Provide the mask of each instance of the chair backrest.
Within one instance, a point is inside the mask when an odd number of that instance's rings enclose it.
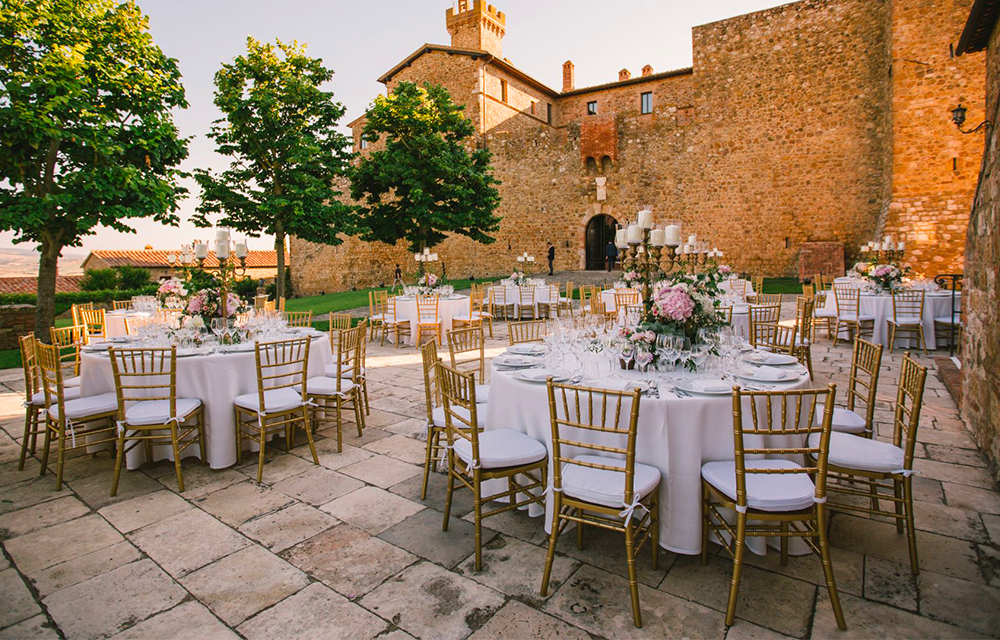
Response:
[[[419,295],[416,298],[417,320],[417,324],[435,324],[439,322],[438,309],[439,301],[439,297],[436,295],[423,296]]]
[[[911,357],[909,352],[905,352],[902,363],[894,415],[894,423],[893,444],[903,449],[904,453],[903,469],[912,470],[917,433],[927,372],[927,368],[921,365]]]
[[[780,305],[760,305],[754,304],[749,306],[749,319],[752,331],[753,326],[759,324],[776,324],[780,317]]]
[[[548,297],[548,304],[554,307],[559,304],[560,292],[558,284],[551,284],[547,285]]]
[[[484,308],[484,302],[485,292],[481,287],[470,292],[469,301],[469,312],[470,318],[474,318],[476,313],[481,313]]]
[[[312,327],[312,310],[308,311],[284,311],[282,312],[287,322],[290,327]]]
[[[921,290],[901,290],[894,292],[892,296],[893,306],[893,319],[897,322],[907,318],[922,318],[923,314],[925,297],[925,291]]]
[[[66,414],[64,405],[63,374],[58,348],[54,345],[48,345],[36,340],[35,345],[35,355],[39,373],[39,379],[44,393],[46,406],[57,406],[60,423],[64,424]]]
[[[338,393],[342,391],[342,386],[345,381],[357,379],[361,374],[362,352],[362,346],[364,342],[365,327],[359,326],[352,329],[345,329],[340,331],[337,341],[336,350],[334,354],[336,370],[336,389]]]
[[[542,342],[547,334],[547,325],[546,320],[532,320],[530,321],[512,322],[508,324],[509,338],[509,344],[512,345],[528,342]]]
[[[112,301],[114,311],[115,310],[126,310],[132,308],[132,301],[130,300],[118,301],[118,300]]]
[[[837,316],[850,316],[855,318],[859,316],[860,302],[860,288],[847,285],[835,284],[833,285],[836,307]]]
[[[329,316],[329,331],[351,329],[353,319],[351,314],[347,313],[331,313]]]
[[[807,298],[811,299],[815,296],[816,290],[813,284],[802,284],[802,295]]]
[[[19,337],[19,344],[25,387],[25,402],[30,405],[34,394],[41,390],[41,384],[40,377],[35,350],[35,340],[33,332]]]
[[[127,407],[134,402],[165,400],[169,402],[170,416],[177,416],[176,408],[176,346],[165,348],[110,348],[109,350],[118,404],[118,420],[124,420]]]
[[[495,285],[489,289],[494,306],[503,307],[508,306],[506,292],[507,294],[506,286],[502,285]]]
[[[264,392],[284,388],[292,388],[300,384],[302,395],[307,394],[307,372],[310,342],[310,338],[297,338],[288,340],[255,343],[255,354],[259,407],[265,408]]]
[[[450,356],[450,367],[460,371],[477,371],[480,380],[485,379],[485,340],[483,327],[480,325],[473,327],[448,332],[447,337]]]
[[[813,297],[798,296],[796,300],[796,320],[795,325],[799,336],[803,343],[812,335],[812,330],[815,301]]]
[[[254,298],[254,308],[259,310],[263,310],[267,308],[268,296],[266,295],[256,295]]]
[[[755,303],[758,305],[776,305],[780,307],[782,300],[781,294],[770,294],[758,293],[755,299]]]
[[[788,326],[764,323],[751,324],[751,335],[750,342],[754,347],[767,349],[775,353],[793,353],[796,340],[797,326]]]
[[[862,402],[865,410],[866,429],[872,429],[883,348],[882,344],[876,344],[857,337],[854,342],[847,394],[847,408],[857,412],[857,404]]]
[[[533,306],[535,301],[535,285],[523,285],[518,287],[519,302],[522,306],[527,305]]]
[[[437,344],[435,339],[431,339],[421,347],[426,406],[428,425],[433,424],[433,412],[436,407],[441,405],[441,391],[437,366],[440,361],[437,352]]]
[[[573,281],[568,281],[565,285],[565,297],[568,302],[572,303],[573,298],[575,289]]]
[[[624,506],[632,504],[634,495],[635,454],[641,390],[621,391],[593,388],[556,383],[549,379],[547,385],[552,441],[553,466],[551,471],[555,490],[562,489],[561,478],[565,464],[608,471],[624,476]],[[580,454],[624,459],[624,467],[606,465],[595,462],[573,459]]]
[[[747,505],[747,474],[771,475],[806,474],[811,476],[815,485],[815,502],[825,502],[827,466],[836,385],[832,384],[825,389],[810,389],[779,391],[750,391],[735,387],[733,391],[733,421],[736,491],[736,505],[745,509]],[[755,467],[754,463],[762,458],[786,457],[790,455],[801,455],[805,462],[804,466],[784,468]],[[816,406],[824,403],[823,417],[819,422],[814,419]],[[814,446],[810,442],[810,436],[815,433],[821,434]],[[803,443],[799,446],[789,446],[789,440]]]
[[[763,294],[764,275],[756,275],[752,277],[754,290],[758,296]]]
[[[726,325],[732,325],[733,306],[723,306],[716,309],[722,323]]]
[[[83,309],[93,310],[93,302],[88,302],[86,303],[73,304],[71,308],[72,321],[74,325],[83,325],[83,321],[80,312]]]
[[[737,279],[730,280],[729,289],[730,294],[736,296],[745,297],[747,292],[748,284],[749,284],[747,280],[742,278],[735,278]]]
[[[588,302],[593,300],[594,287],[586,285],[581,285],[579,289],[580,291],[580,297],[581,309],[587,309]]]
[[[436,366],[441,389],[441,395],[443,404],[447,441],[449,449],[453,448],[456,439],[465,439],[470,441],[472,452],[472,467],[481,467],[479,428],[472,428],[478,424],[475,373],[471,372],[464,373],[439,362]]]
[[[80,325],[67,327],[50,327],[50,343],[56,348],[60,364],[68,373],[70,377],[79,376],[81,349],[87,342],[87,334],[86,327]]]
[[[634,305],[640,303],[640,291],[633,289],[615,289],[614,296],[616,310],[622,309],[630,305]]]
[[[104,309],[91,309],[81,308],[79,311],[81,322],[86,328],[87,335],[90,337],[105,337],[105,313]]]
[[[265,300],[262,308],[266,311],[273,311],[277,310],[276,302],[272,300]]]

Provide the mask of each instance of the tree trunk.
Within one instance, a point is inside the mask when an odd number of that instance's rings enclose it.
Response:
[[[39,249],[40,256],[36,295],[36,305],[35,336],[47,343],[50,339],[50,329],[54,324],[57,265],[62,246],[57,243],[44,238]]]
[[[275,225],[275,247],[277,259],[276,301],[280,307],[280,300],[286,296],[285,287],[285,258],[284,243],[285,235],[282,222],[278,221]]]

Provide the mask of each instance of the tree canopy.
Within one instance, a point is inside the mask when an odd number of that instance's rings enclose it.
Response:
[[[179,163],[187,156],[187,145],[174,124],[171,110],[187,106],[176,61],[163,54],[148,34],[148,21],[134,2],[119,3],[112,0],[6,0],[0,13],[0,211],[0,230],[14,230],[16,242],[36,242],[40,252],[36,333],[46,337],[53,320],[57,260],[64,246],[75,246],[101,226],[131,233],[131,219],[150,217],[167,224],[176,224],[176,203],[187,191],[177,183]]]
[[[460,234],[482,243],[494,242],[489,233],[499,228],[500,218],[494,215],[500,200],[490,165],[491,152],[484,148],[470,150],[474,126],[464,115],[464,106],[453,103],[445,87],[401,82],[390,95],[377,97],[366,114],[365,139],[381,143],[362,157],[351,174],[351,196],[360,203],[361,239],[392,244],[405,239],[413,252],[438,244],[450,233]]]
[[[233,158],[228,169],[217,175],[207,170],[198,170],[195,177],[204,192],[194,222],[202,226],[212,225],[211,215],[221,214],[217,223],[251,235],[274,234],[278,259],[278,297],[284,295],[284,235],[291,234],[313,242],[336,245],[355,231],[352,208],[340,200],[336,182],[345,175],[351,156],[349,140],[335,128],[345,109],[321,86],[333,77],[333,72],[323,66],[321,59],[306,56],[306,47],[296,42],[265,44],[248,37],[247,50],[215,74],[215,103],[225,116],[214,123],[210,136],[216,143],[218,153]]]

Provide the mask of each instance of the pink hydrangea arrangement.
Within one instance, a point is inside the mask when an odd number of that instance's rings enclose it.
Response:
[[[436,274],[430,273],[426,273],[420,277],[417,282],[418,291],[420,295],[432,295],[441,283],[440,279]]]
[[[627,287],[633,287],[639,285],[642,277],[638,271],[632,270],[625,270],[620,281]]]
[[[528,279],[526,275],[523,271],[515,269],[512,273],[510,277],[510,281],[512,285],[518,286],[522,286],[528,284]]]
[[[188,291],[183,282],[176,278],[170,278],[162,282],[157,289],[156,296],[160,302],[165,304],[169,300],[174,299],[182,301],[188,296]]]
[[[904,279],[909,270],[908,266],[901,268],[896,263],[881,264],[866,262],[858,262],[851,271],[852,276],[869,281],[875,287],[882,291],[894,291],[902,288]]]
[[[667,285],[658,288],[653,295],[651,311],[653,315],[660,319],[675,322],[685,322],[693,315],[695,306],[694,302],[689,294],[680,287]]]
[[[191,296],[186,307],[186,315],[197,316],[207,319],[222,317],[219,291],[215,289],[204,289]],[[243,302],[235,293],[228,292],[226,302],[226,317],[233,317],[243,309]]]

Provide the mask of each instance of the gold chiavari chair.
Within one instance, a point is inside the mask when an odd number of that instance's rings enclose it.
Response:
[[[769,325],[777,325],[780,315],[780,305],[749,305],[749,319],[750,341],[755,346],[755,337],[759,335],[763,335],[761,327]]]
[[[792,354],[807,368],[811,381],[813,378],[813,372],[811,354],[811,338],[813,330],[814,298],[799,295],[796,301],[796,340]]]
[[[923,315],[925,299],[925,292],[921,290],[901,290],[892,293],[893,311],[892,317],[886,320],[890,338],[889,350],[892,354],[897,333],[916,335],[918,347],[927,355],[926,344],[923,329]]]
[[[80,386],[81,381],[79,376],[80,368],[81,350],[87,343],[87,336],[86,327],[81,326],[57,327],[50,327],[50,343],[56,347],[63,373],[63,384],[68,389]]]
[[[234,403],[237,443],[237,463],[242,461],[243,440],[247,439],[259,445],[257,481],[261,483],[268,432],[285,431],[287,448],[291,449],[293,438],[293,429],[298,426],[305,431],[314,463],[319,465],[310,424],[309,406],[304,399],[309,393],[307,374],[310,339],[305,337],[296,339],[255,344],[255,355],[257,391],[236,397]]]
[[[481,326],[483,322],[483,318],[480,313],[476,313],[478,308],[481,312],[482,306],[482,292],[476,291],[471,291],[469,297],[469,304],[467,313],[452,317],[453,326],[458,327],[466,327]]]
[[[808,299],[812,299],[815,295],[815,287],[811,284],[802,284],[802,296]]]
[[[733,306],[723,306],[716,309],[721,321],[725,325],[732,325]]]
[[[284,297],[280,297],[277,301],[277,310],[284,312],[286,308],[286,298]]]
[[[346,408],[353,409],[359,438],[363,436],[364,420],[362,386],[355,381],[361,378],[362,347],[365,343],[366,326],[360,325],[352,329],[342,329],[337,337],[332,375],[309,378],[303,396],[317,405],[313,416],[313,424],[331,422],[330,413],[334,414],[333,422],[337,433],[338,452],[342,452],[342,411]],[[322,418],[315,412],[322,412]]]
[[[114,392],[92,396],[67,399],[63,378],[63,370],[57,346],[35,341],[35,353],[47,410],[45,414],[45,430],[40,475],[45,475],[47,467],[51,440],[55,437],[57,444],[56,490],[61,491],[65,452],[116,441],[113,420],[117,412],[117,400]]]
[[[512,322],[508,324],[509,338],[509,344],[512,346],[516,344],[528,342],[542,342],[547,334],[547,320],[530,320],[532,321]]]
[[[86,334],[88,343],[95,338],[103,340],[106,336],[106,322],[104,309],[85,309],[81,308],[79,312],[82,325],[86,327]]]
[[[822,274],[814,274],[811,280],[815,290],[817,292],[823,291],[825,289],[824,284],[824,280]]]
[[[557,284],[551,284],[544,287],[547,294],[546,301],[538,300],[537,305],[539,318],[553,319],[558,316],[560,295],[559,288]]]
[[[268,295],[256,295],[254,298],[254,308],[257,310],[266,310],[266,304],[268,301]]]
[[[741,278],[737,278],[729,281],[729,290],[731,295],[740,297],[746,299],[748,295],[749,282],[745,279]]]
[[[360,386],[361,392],[364,402],[366,415],[370,415],[370,408],[367,379],[367,342],[364,338],[367,332],[367,320],[363,320],[358,326],[363,328],[360,349],[360,375],[354,378],[354,382]]]
[[[615,289],[614,292],[615,310],[617,312],[631,305],[636,305],[640,303],[640,291],[633,289]]]
[[[91,310],[95,309],[92,302],[85,303],[73,304],[71,307],[71,312],[72,320],[74,325],[84,325],[80,311],[84,309]]]
[[[753,289],[756,295],[755,301],[759,304],[768,304],[768,302],[763,301],[761,297],[764,295],[764,275],[754,275],[752,278]],[[779,296],[779,304],[780,302],[780,293]]]
[[[535,303],[535,285],[523,285],[518,287],[518,306],[516,315],[518,320],[524,320],[525,318],[538,319],[538,315]]]
[[[557,309],[557,315],[561,315],[562,310],[568,311],[571,318],[574,314],[573,308],[574,290],[574,283],[571,281],[567,281],[565,288],[565,297],[560,297]]]
[[[864,337],[866,327],[868,335],[873,335],[875,316],[868,314],[861,314],[860,309],[860,288],[833,284],[833,289],[836,305],[836,314],[834,332],[834,347],[839,342],[841,331],[846,330],[850,339],[856,336]]]
[[[751,343],[755,348],[767,350],[773,353],[780,353],[794,355],[797,332],[797,327],[774,324],[767,324],[757,323],[751,325]]]
[[[377,331],[383,330],[383,340],[384,342],[385,322],[387,315],[387,311],[388,291],[374,290],[369,292],[369,321],[370,331],[369,340],[373,340]]]
[[[45,393],[41,381],[35,350],[35,339],[32,333],[19,337],[19,345],[25,385],[25,424],[18,469],[23,470],[28,452],[34,455],[37,443],[37,436],[45,433],[42,424],[42,413],[47,409]],[[66,386],[64,381],[64,393],[67,400],[78,398],[80,394],[80,386]]]
[[[263,311],[276,311],[277,307],[276,302],[272,300],[265,300],[263,306]]]
[[[380,346],[384,346],[386,335],[389,331],[393,332],[395,348],[398,348],[403,335],[411,335],[412,330],[410,320],[397,317],[397,304],[398,300],[396,296],[387,298],[386,311],[382,323],[383,331]]]
[[[289,327],[307,328],[312,326],[312,311],[282,311],[282,314],[287,322]]]
[[[485,337],[482,327],[473,328],[448,332],[448,343],[451,367],[459,371],[466,372],[472,371],[477,373],[479,380],[484,381],[477,385],[476,394],[478,401],[485,404],[488,400],[490,387],[485,381],[486,377],[485,356]]]
[[[813,299],[814,306],[812,332],[811,337],[815,341],[815,333],[817,326],[824,325],[826,330],[827,338],[831,340],[833,327],[836,319],[836,312],[835,308],[828,308],[827,303],[829,292],[820,290],[815,292]]]
[[[109,352],[115,383],[117,406],[117,441],[115,466],[110,496],[116,496],[124,457],[129,451],[142,444],[147,451],[147,460],[152,461],[152,447],[170,444],[180,493],[185,491],[180,454],[192,444],[198,444],[203,465],[207,463],[205,440],[203,404],[199,398],[177,398],[176,347],[165,348],[110,348]]]
[[[828,487],[831,493],[872,499],[872,509],[853,504],[837,502],[830,505],[831,511],[864,513],[895,519],[898,533],[906,532],[912,573],[917,576],[919,569],[914,519],[912,478],[914,454],[927,370],[906,353],[903,358],[894,415],[892,443],[836,432],[831,433],[829,460],[829,470],[832,481]],[[880,499],[893,504],[892,510],[878,508]]]
[[[448,482],[442,529],[447,532],[456,481],[473,492],[475,553],[475,571],[481,570],[482,521],[486,518],[537,503],[544,503],[545,497],[541,490],[546,484],[547,451],[545,445],[514,429],[502,428],[480,431],[478,413],[483,407],[477,403],[475,374],[459,372],[438,362],[437,367],[444,409]],[[507,480],[507,490],[483,496],[482,483],[492,479]],[[488,511],[483,510],[484,504],[506,498],[508,503]]]
[[[432,466],[439,462],[444,463],[443,454],[445,447],[441,441],[446,425],[437,364],[441,361],[437,353],[437,343],[433,340],[421,346],[427,419],[427,439],[425,461],[421,495],[422,500],[426,499],[429,476]],[[477,415],[478,424],[481,428],[485,426],[485,405],[481,405]]]
[[[635,461],[640,390],[616,391],[553,383],[550,378],[547,384],[552,440],[552,489],[554,505],[547,557],[540,592],[541,596],[546,596],[558,538],[570,522],[576,523],[578,547],[582,549],[583,529],[587,525],[624,533],[628,574],[635,627],[642,627],[635,562],[643,544],[648,540],[651,548],[653,570],[658,569],[659,543],[659,489],[661,477],[658,469]]]
[[[837,432],[847,433],[872,438],[874,433],[874,416],[883,350],[883,346],[858,338],[854,343],[848,383],[846,408],[838,407],[834,409],[832,420],[832,429]]]
[[[515,300],[511,299],[508,302],[508,289],[505,285],[501,284],[495,286],[490,289],[493,300],[493,311],[497,317],[507,320],[515,318]]]
[[[590,313],[596,317],[601,318],[605,324],[609,325],[615,321],[616,317],[616,313],[613,311],[608,311],[601,296],[599,294],[593,296],[590,300]]]
[[[779,538],[781,542],[781,565],[787,564],[789,538],[800,538],[820,558],[831,603],[839,629],[846,630],[833,571],[827,532],[827,466],[831,437],[831,420],[836,388],[832,383],[828,388],[784,391],[745,391],[737,387],[733,392],[733,424],[735,460],[707,462],[702,467],[703,526],[702,563],[707,565],[709,537],[713,533],[734,561],[725,623],[730,627],[734,622],[747,537]],[[735,526],[720,512],[720,508],[736,510]],[[826,408],[820,421],[813,421],[816,408],[822,402]],[[790,454],[804,457],[805,466],[784,458]]]
[[[433,333],[439,343],[442,343],[442,323],[439,314],[439,297],[436,295],[424,296],[417,295],[416,298],[416,344],[420,345],[422,336],[424,332],[429,331]]]
[[[585,315],[589,313],[593,313],[592,304],[594,293],[594,287],[586,285],[581,285],[579,289],[580,293],[580,304],[581,314]]]
[[[335,331],[346,330],[352,328],[353,319],[352,315],[348,313],[331,313],[329,316],[329,331]]]
[[[758,293],[755,299],[755,305],[776,305],[780,308],[782,301],[782,294],[772,294]]]
[[[113,310],[126,310],[131,309],[132,305],[132,301],[128,300],[120,301],[116,300],[112,302],[113,306]]]

